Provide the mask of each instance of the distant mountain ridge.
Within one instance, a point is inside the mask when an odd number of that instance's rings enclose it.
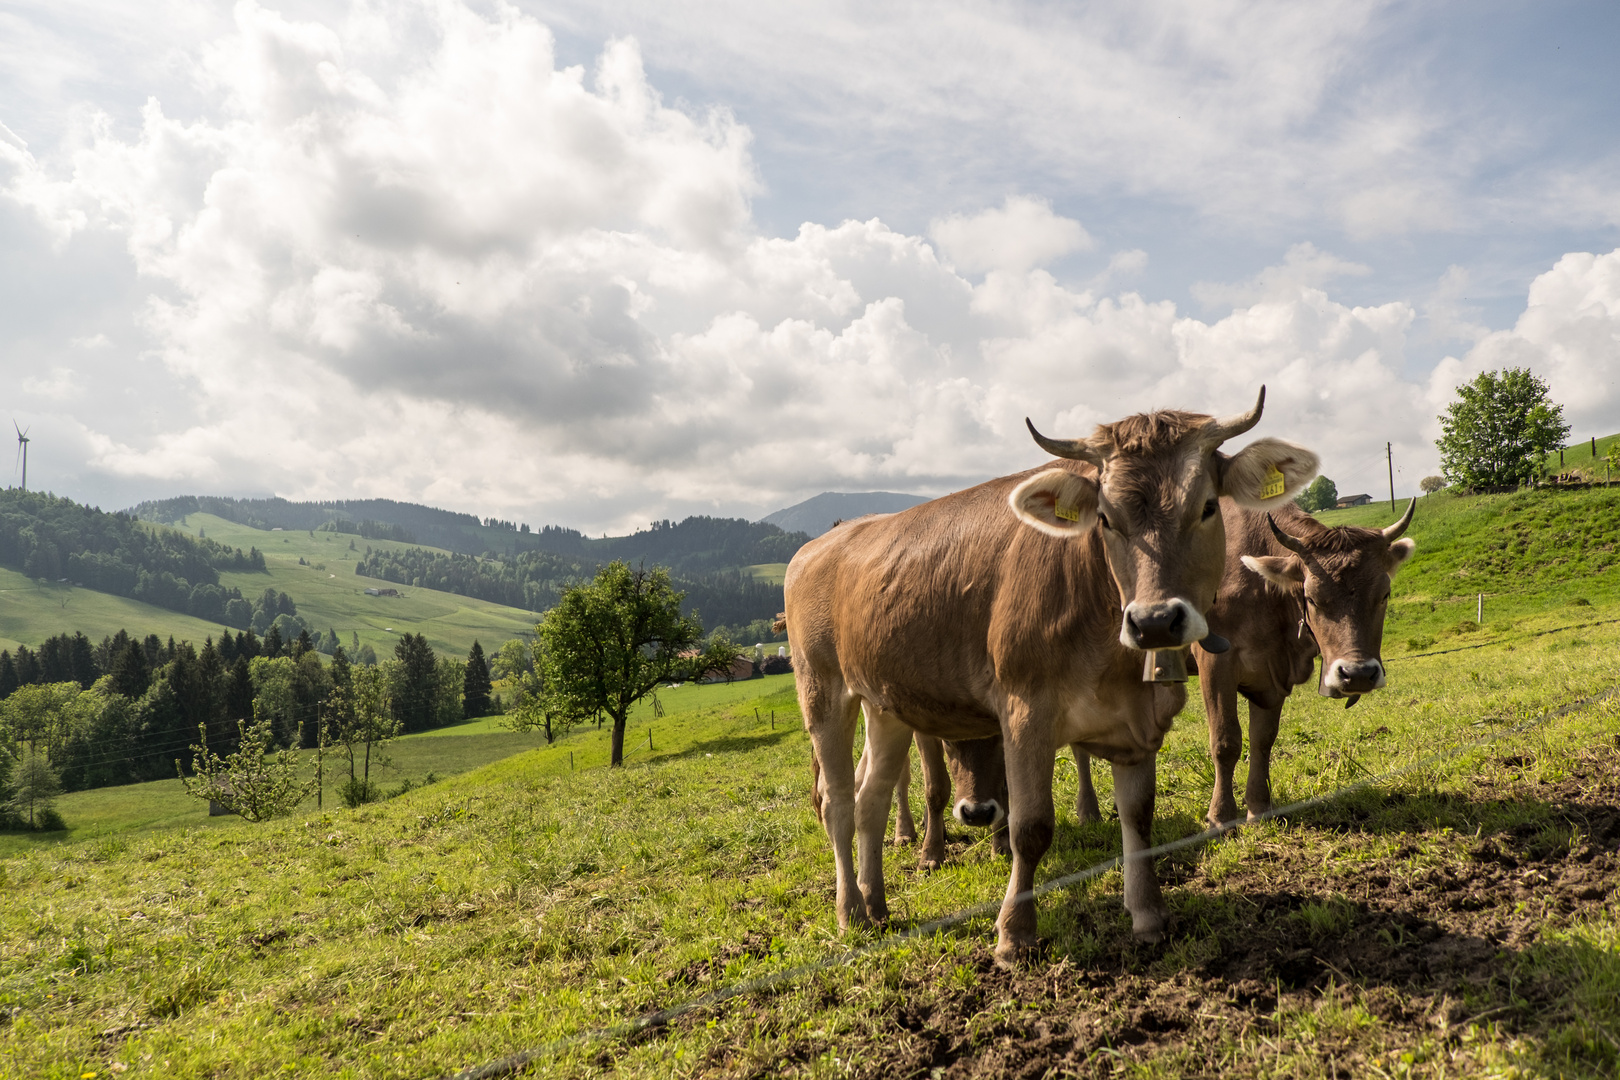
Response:
[[[831,528],[835,522],[878,513],[893,513],[929,501],[930,497],[890,492],[874,492],[854,493],[825,492],[793,506],[773,512],[759,521],[765,524],[774,525],[786,532],[803,532],[812,537],[820,536]]]
[[[592,538],[573,528],[549,525],[531,531],[528,525],[384,499],[295,502],[280,498],[247,499],[207,496],[182,496],[140,503],[127,512],[141,519],[170,525],[193,513],[205,513],[259,529],[331,530],[336,525],[342,531],[434,547],[466,555],[512,557],[535,551],[603,563],[619,558],[633,565],[644,562],[690,573],[735,569],[762,563],[786,562],[809,537],[768,523],[693,515],[679,522],[658,521],[627,536]]]

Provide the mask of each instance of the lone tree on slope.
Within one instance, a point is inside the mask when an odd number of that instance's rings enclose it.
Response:
[[[612,720],[611,765],[623,765],[626,719],[634,704],[662,683],[694,679],[709,672],[728,670],[739,650],[716,637],[700,650],[703,628],[696,615],[681,615],[682,594],[672,589],[667,569],[632,569],[620,560],[603,567],[591,583],[569,588],[537,627],[541,647],[536,652],[547,697],[562,713],[577,719],[600,713]]]
[[[1562,444],[1570,430],[1563,418],[1563,408],[1549,399],[1547,385],[1525,368],[1515,368],[1483,373],[1457,390],[1458,397],[1439,418],[1443,434],[1436,444],[1441,454],[1442,470],[1447,481],[1471,489],[1520,485],[1535,480],[1545,471],[1544,454]]]
[[[1325,476],[1319,476],[1293,500],[1301,509],[1312,513],[1322,510],[1336,509],[1338,494],[1335,483]]]

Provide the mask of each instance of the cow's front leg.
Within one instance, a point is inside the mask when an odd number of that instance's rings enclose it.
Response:
[[[1078,786],[1075,806],[1077,818],[1082,825],[1101,821],[1100,808],[1092,777],[1090,757],[1077,744],[1071,747],[1078,775]]]
[[[888,918],[883,871],[884,838],[896,784],[909,752],[912,731],[890,715],[870,708],[867,712],[866,752],[863,756],[861,782],[855,792],[855,825],[859,863],[859,884],[868,916],[875,921],[884,921]]]
[[[937,870],[945,859],[945,812],[950,800],[952,786],[944,755],[944,748],[940,739],[918,733],[915,738],[923,775],[926,813],[923,843],[919,855],[919,868],[928,871]]]
[[[1243,748],[1243,735],[1237,707],[1236,666],[1231,652],[1210,655],[1201,651],[1198,656],[1201,690],[1207,716],[1210,754],[1215,770],[1215,782],[1206,821],[1217,828],[1240,817],[1234,794],[1234,770]]]
[[[1133,932],[1138,939],[1151,943],[1161,941],[1168,926],[1169,916],[1157,879],[1153,859],[1140,854],[1152,846],[1151,834],[1156,797],[1156,755],[1148,754],[1142,762],[1132,765],[1113,764],[1114,796],[1122,827],[1123,849],[1124,905],[1132,917]]]
[[[818,809],[835,857],[837,920],[841,929],[868,924],[868,913],[859,889],[851,849],[855,831],[855,767],[853,756],[858,699],[843,696],[840,689],[831,689],[806,674],[799,675],[799,698],[811,742]]]
[[[1012,852],[1012,865],[1008,886],[997,922],[998,940],[995,951],[997,962],[1007,966],[1038,947],[1036,902],[1032,892],[1037,866],[1054,839],[1055,815],[1052,794],[1052,777],[1055,753],[1047,728],[1032,722],[1025,706],[1004,725],[1005,751],[1009,801],[1008,829]]]
[[[1249,764],[1245,800],[1250,821],[1272,810],[1272,798],[1269,771],[1271,755],[1280,724],[1281,700],[1274,707],[1269,701],[1263,704],[1251,702],[1249,708]]]

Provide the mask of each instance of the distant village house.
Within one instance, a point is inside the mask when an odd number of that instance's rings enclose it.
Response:
[[[1338,498],[1336,504],[1336,508],[1341,509],[1369,504],[1373,501],[1373,497],[1369,494],[1357,494]]]

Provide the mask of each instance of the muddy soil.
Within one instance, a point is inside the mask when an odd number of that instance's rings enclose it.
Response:
[[[1136,945],[1116,897],[1068,898],[1080,924],[1098,928],[1085,947],[1008,972],[994,967],[986,946],[965,989],[938,975],[904,987],[878,1041],[853,1055],[857,1076],[906,1078],[1113,1076],[1126,1063],[1154,1061],[1171,1075],[1229,1077],[1253,1072],[1242,1048],[1268,1043],[1318,1063],[1321,1076],[1364,1075],[1370,1065],[1427,1042],[1455,1047],[1473,1023],[1489,1020],[1512,1034],[1535,1035],[1570,1017],[1551,930],[1615,904],[1620,878],[1620,750],[1593,751],[1557,784],[1517,779],[1451,801],[1467,829],[1404,834],[1387,822],[1400,819],[1394,796],[1370,813],[1329,809],[1294,822],[1284,837],[1212,880],[1192,861],[1160,866],[1178,928],[1164,946]],[[1278,1015],[1330,1013],[1358,1008],[1376,1023],[1323,1025],[1304,1039]],[[1590,1075],[1602,1075],[1620,1056],[1599,1045]],[[806,1060],[837,1046],[805,1044],[786,1056]]]

